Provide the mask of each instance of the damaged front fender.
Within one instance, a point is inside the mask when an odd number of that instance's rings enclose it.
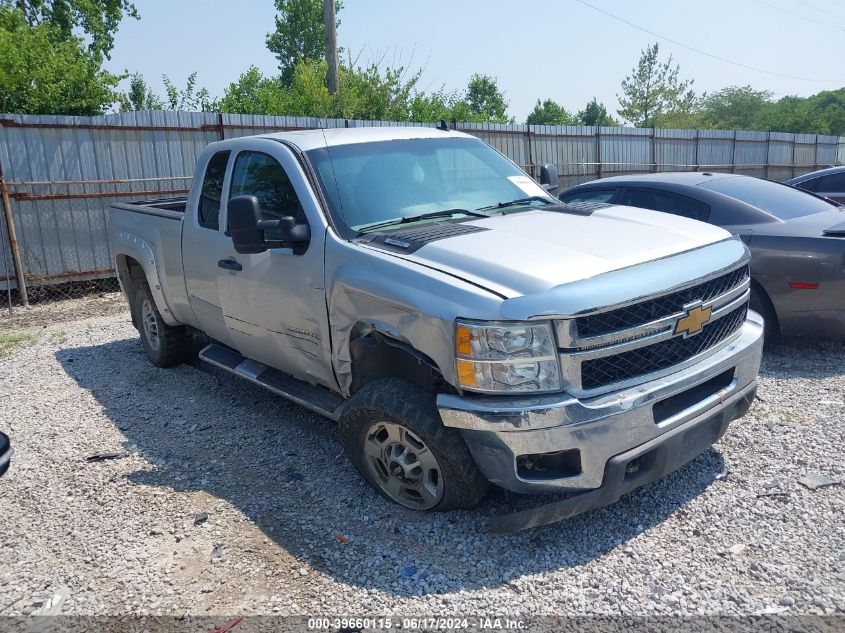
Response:
[[[353,339],[377,331],[418,351],[434,363],[446,382],[456,386],[453,334],[455,319],[461,317],[495,320],[499,317],[500,297],[482,288],[445,273],[372,248],[331,238],[326,245],[326,282],[331,329],[334,371],[342,392],[348,396],[352,386],[352,358],[350,344]]]

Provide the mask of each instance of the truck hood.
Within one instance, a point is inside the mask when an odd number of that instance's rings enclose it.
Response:
[[[663,213],[616,205],[600,209],[587,216],[539,209],[473,221],[465,223],[487,230],[434,240],[404,258],[442,271],[488,289],[506,298],[511,298],[546,291],[554,287],[691,250],[730,238],[728,231],[704,223]]]

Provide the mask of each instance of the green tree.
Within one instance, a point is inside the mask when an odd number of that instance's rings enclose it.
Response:
[[[507,113],[508,104],[503,93],[498,87],[496,78],[482,74],[473,74],[469,81],[466,92],[466,99],[471,116],[476,117],[483,121],[497,123],[507,123],[512,120]]]
[[[551,99],[547,99],[541,102],[539,98],[534,108],[527,118],[526,123],[530,125],[576,125],[577,121],[565,108]]]
[[[325,84],[326,61],[301,58],[295,63],[290,80],[285,85],[279,77],[264,77],[254,66],[228,87],[220,103],[221,110],[225,112],[280,114],[295,116],[396,120],[409,120],[419,72],[406,76],[406,71],[400,67],[380,68],[376,63],[367,66],[341,65],[338,71],[338,91],[333,95],[329,94]]]
[[[204,87],[196,88],[197,72],[195,71],[188,76],[185,88],[178,88],[167,75],[162,76],[165,87],[165,100],[164,109],[183,111],[214,111],[218,110],[218,104],[212,99],[208,90]]]
[[[294,68],[298,59],[319,60],[325,56],[325,33],[322,0],[275,0],[276,9],[278,13],[275,19],[275,30],[267,35],[266,42],[268,48],[277,57],[282,84],[289,85],[293,77]],[[340,0],[335,0],[336,16],[344,6]],[[340,22],[339,18],[336,23],[339,28]]]
[[[326,61],[301,58],[295,63],[290,80],[285,84],[279,76],[264,77],[257,68],[251,67],[236,81],[229,85],[218,105],[221,112],[355,119],[434,122],[440,119],[479,122],[487,121],[486,115],[473,111],[467,97],[467,91],[447,91],[444,87],[429,93],[419,90],[418,85],[422,71],[390,66],[380,66],[377,62],[359,66],[350,60],[338,68],[338,91],[333,95],[329,94],[325,83]],[[500,120],[505,119],[506,115],[500,115]]]
[[[845,87],[834,91],[823,91],[809,97],[786,96],[767,105],[759,115],[756,129],[797,133],[832,135],[837,136],[845,135]]]
[[[122,19],[127,16],[138,19],[139,15],[134,5],[127,0],[0,0],[0,9],[19,9],[26,24],[33,26],[48,23],[54,27],[53,36],[59,39],[73,39],[75,29],[79,29],[90,37],[89,48],[91,52],[108,58],[114,44],[114,36]]]
[[[826,133],[826,128],[818,113],[813,110],[810,98],[803,98],[795,96],[786,96],[772,103],[761,112],[756,127],[756,129],[796,133],[819,134]]]
[[[428,94],[421,92],[415,93],[410,104],[410,113],[409,117],[411,121],[428,122],[436,122],[441,120],[450,121],[470,121],[472,117],[469,111],[469,106],[462,91],[448,91],[443,87]]]
[[[37,114],[93,115],[102,113],[117,100],[116,86],[122,78],[102,70],[100,55],[86,47],[81,38],[69,37],[50,22],[44,21],[34,25],[28,24],[22,11],[9,9],[6,5],[0,7],[0,112],[11,112]]]
[[[755,90],[749,86],[731,86],[704,96],[699,105],[701,126],[708,128],[750,130],[757,129],[761,124],[761,117],[763,113],[771,104],[773,92],[765,90]]]
[[[680,109],[654,115],[653,126],[657,128],[688,129],[694,129],[704,127],[701,121],[701,114],[696,105],[692,105],[689,109]]]
[[[232,82],[226,89],[223,97],[220,102],[220,111],[229,113],[286,115],[288,101],[287,94],[278,78],[264,77],[255,66],[251,66],[236,82]]]
[[[845,88],[841,88],[833,91],[823,91],[808,98],[812,110],[820,121],[820,128],[823,134],[838,136],[845,136]]]
[[[157,110],[163,109],[163,102],[148,86],[141,73],[133,73],[130,78],[130,85],[128,91],[119,95],[119,103],[121,111]]]
[[[585,106],[585,108],[577,113],[576,117],[579,123],[586,126],[605,126],[610,127],[619,125],[619,122],[610,115],[603,103],[599,103],[595,97]]]
[[[637,67],[622,82],[622,96],[617,94],[621,107],[617,112],[622,118],[638,127],[653,127],[661,121],[661,116],[676,115],[680,113],[689,113],[693,111],[696,101],[695,93],[691,90],[692,80],[679,80],[679,65],[674,65],[671,54],[665,62],[659,62],[659,47],[656,43],[642,51]]]

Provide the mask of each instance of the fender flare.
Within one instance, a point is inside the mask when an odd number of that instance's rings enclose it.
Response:
[[[166,324],[174,327],[182,324],[174,318],[171,310],[167,302],[161,286],[158,268],[153,250],[149,243],[136,235],[119,229],[113,235],[113,243],[116,253],[115,257],[116,267],[120,275],[119,264],[117,257],[121,255],[134,259],[141,267],[157,308]]]

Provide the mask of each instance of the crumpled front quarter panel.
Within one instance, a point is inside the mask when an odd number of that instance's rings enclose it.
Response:
[[[343,241],[332,235],[326,241],[326,286],[335,373],[343,393],[348,395],[352,384],[352,362],[349,343],[356,337],[378,331],[405,343],[432,359],[447,382],[456,385],[453,337],[454,320],[459,317],[492,320],[500,318],[501,297],[451,275],[372,248]]]

